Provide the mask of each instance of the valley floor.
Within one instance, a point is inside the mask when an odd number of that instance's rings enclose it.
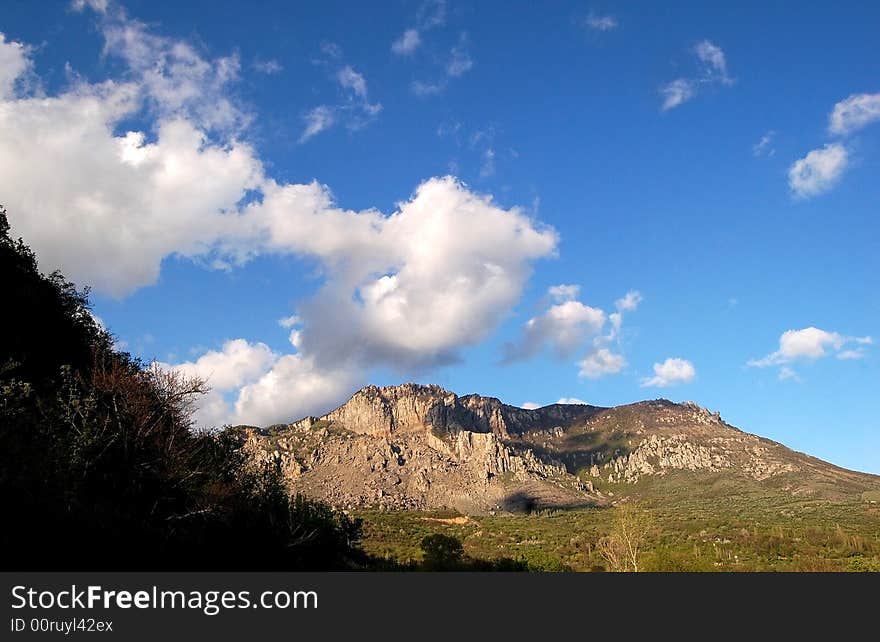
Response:
[[[507,558],[536,571],[562,571],[637,570],[644,571],[880,571],[880,498],[868,493],[834,500],[792,495],[782,489],[768,493],[767,487],[741,485],[735,488],[722,476],[703,475],[696,485],[692,473],[635,484],[607,484],[603,489],[617,503],[615,507],[467,516],[443,511],[362,511],[357,514],[364,520],[364,549],[373,556],[400,564],[420,562],[424,556],[423,538],[437,533],[461,541],[464,556],[474,560],[496,560]]]

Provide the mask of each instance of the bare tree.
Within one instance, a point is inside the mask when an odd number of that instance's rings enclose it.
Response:
[[[641,556],[650,530],[650,519],[646,512],[635,503],[627,502],[619,505],[615,508],[611,531],[608,535],[600,539],[597,545],[597,549],[608,564],[610,570],[621,572],[639,572]]]

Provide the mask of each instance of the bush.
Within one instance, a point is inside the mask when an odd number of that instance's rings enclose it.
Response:
[[[0,337],[0,506],[7,520],[0,532],[0,547],[9,553],[7,566],[34,569],[286,569],[352,568],[366,561],[359,547],[360,523],[327,506],[301,497],[290,497],[276,467],[256,467],[242,451],[234,433],[201,434],[194,431],[191,419],[194,401],[207,390],[204,382],[165,372],[114,349],[111,335],[97,325],[90,313],[87,291],[80,292],[58,272],[45,276],[39,272],[35,256],[22,240],[11,240],[5,211],[0,207],[0,293],[7,330]]]

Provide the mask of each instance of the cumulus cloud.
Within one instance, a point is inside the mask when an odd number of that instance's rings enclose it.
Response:
[[[208,351],[195,361],[176,364],[159,363],[163,368],[172,369],[186,376],[204,379],[213,390],[224,392],[235,389],[255,380],[269,369],[280,357],[264,343],[249,344],[244,338],[225,342],[219,351]]]
[[[534,402],[526,402],[521,405],[521,408],[528,410],[532,410],[542,407],[538,404]]]
[[[402,55],[412,55],[421,43],[421,37],[419,31],[414,28],[406,29],[399,38],[392,43],[391,49],[395,54]]]
[[[569,397],[564,397],[557,400],[556,404],[573,405],[588,405],[587,402],[577,398]]]
[[[555,253],[557,233],[530,220],[521,210],[500,208],[488,197],[474,194],[456,180],[448,177],[428,180],[389,217],[371,209],[360,213],[335,208],[328,192],[319,185],[267,187],[262,204],[252,206],[269,233],[271,246],[320,258],[328,278],[319,293],[299,306],[298,314],[303,318],[302,350],[334,363],[353,355],[405,368],[417,368],[454,360],[459,347],[476,343],[495,327],[516,302],[531,271],[530,262]],[[460,235],[460,229],[470,229],[470,234]]]
[[[828,331],[811,326],[803,329],[786,331],[779,337],[779,349],[762,358],[749,360],[748,366],[761,368],[779,365],[783,366],[799,360],[805,360],[810,361],[833,355],[843,360],[863,357],[863,347],[872,344],[873,340],[870,336],[858,337],[848,337],[836,332]],[[845,346],[858,346],[844,350]]]
[[[674,80],[662,86],[660,92],[662,98],[661,111],[667,111],[675,108],[694,98],[701,87],[713,85],[730,85],[734,82],[729,73],[725,54],[721,48],[709,40],[705,39],[696,44],[692,49],[700,67],[698,75],[691,77],[682,77]]]
[[[12,97],[15,92],[16,83],[21,81],[32,66],[32,62],[30,58],[30,49],[21,43],[7,40],[4,34],[0,31],[0,99],[7,99]]]
[[[854,94],[839,102],[835,105],[829,118],[829,133],[836,135],[848,135],[880,119],[880,93],[870,94]]]
[[[690,361],[680,358],[668,358],[663,362],[653,364],[654,376],[652,377],[644,378],[641,383],[641,387],[666,387],[692,381],[696,375],[696,371],[693,365]]]
[[[613,353],[607,348],[598,348],[578,362],[579,370],[579,376],[594,379],[596,379],[606,375],[619,373],[627,364],[626,359],[620,354]]]
[[[789,187],[793,195],[798,198],[810,198],[824,193],[836,186],[848,165],[848,151],[844,146],[838,143],[827,144],[821,149],[812,150],[803,158],[799,159],[792,164],[788,172]]]
[[[262,376],[254,382],[243,387],[235,400],[234,413],[236,423],[248,423],[262,426],[292,421],[310,415],[319,415],[336,406],[346,399],[363,384],[364,373],[355,367],[327,368],[317,365],[315,358],[299,354],[290,354],[282,357]]]
[[[536,260],[555,254],[558,234],[516,207],[504,207],[449,176],[426,180],[389,215],[373,209],[352,212],[337,205],[326,185],[280,183],[269,177],[255,149],[240,138],[248,113],[226,95],[239,72],[235,57],[207,58],[185,43],[153,35],[143,25],[119,15],[99,19],[109,55],[117,55],[127,64],[123,77],[92,84],[79,80],[49,96],[9,95],[30,65],[27,47],[4,41],[0,56],[0,78],[6,79],[0,110],[0,182],[15,234],[25,236],[38,254],[43,270],[61,268],[75,282],[118,297],[156,282],[164,258],[185,256],[208,267],[230,268],[262,253],[313,257],[319,265],[322,281],[315,295],[298,302],[296,319],[287,319],[295,354],[275,354],[261,345],[235,340],[193,362],[167,365],[194,372],[210,372],[215,391],[206,403],[205,420],[224,416],[252,422],[285,420],[339,401],[366,377],[369,368],[382,365],[400,370],[425,368],[457,359],[460,350],[485,338],[515,306]],[[353,69],[336,80],[355,100],[367,96],[366,81]],[[129,131],[124,123],[149,122],[146,131]]]
[[[505,344],[503,363],[510,363],[531,358],[546,349],[552,350],[559,358],[565,358],[587,347],[587,352],[577,363],[580,376],[594,379],[610,374],[616,374],[626,367],[627,363],[623,355],[615,352],[611,348],[618,343],[624,312],[635,311],[642,299],[640,292],[631,291],[615,302],[616,311],[608,315],[601,309],[589,306],[577,300],[581,288],[576,284],[561,284],[550,287],[547,294],[550,304],[544,312],[529,319],[524,325],[519,340]]]
[[[553,349],[560,358],[565,358],[584,345],[585,341],[599,332],[605,323],[606,317],[602,310],[585,305],[579,301],[570,300],[553,305],[541,315],[529,319],[525,325],[521,339],[516,343],[507,344],[504,362],[512,362],[532,357],[548,346]]]
[[[289,422],[311,414],[321,414],[347,397],[360,385],[363,373],[355,368],[334,369],[317,368],[313,359],[299,354],[278,355],[262,343],[250,343],[242,338],[225,343],[220,351],[209,351],[195,361],[175,364],[159,363],[162,368],[180,373],[185,376],[204,378],[213,390],[200,401],[196,416],[196,423],[203,427],[213,427],[228,424],[248,424],[264,426],[269,424]]]

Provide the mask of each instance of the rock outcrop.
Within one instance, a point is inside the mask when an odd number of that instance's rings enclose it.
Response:
[[[626,484],[679,472],[718,474],[759,482],[776,481],[795,492],[812,492],[818,485],[848,484],[858,490],[877,483],[873,477],[847,471],[790,450],[780,444],[741,431],[691,401],[679,405],[662,399],[612,408],[558,404],[530,410],[507,405],[495,398],[472,395],[459,396],[438,386],[410,384],[385,387],[368,386],[355,394],[347,403],[321,417],[308,417],[291,424],[267,429],[237,427],[243,446],[257,459],[279,467],[292,491],[302,492],[344,507],[374,506],[389,509],[453,508],[466,513],[602,505],[611,494],[609,485]]]

